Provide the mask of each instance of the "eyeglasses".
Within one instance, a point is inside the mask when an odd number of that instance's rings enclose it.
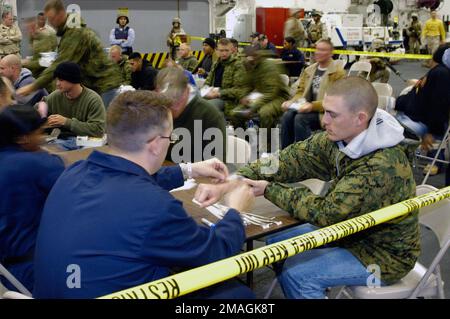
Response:
[[[178,135],[174,134],[176,133],[171,133],[171,135],[166,137],[167,136],[161,136],[161,135],[158,137],[168,139],[170,140],[170,144],[172,144],[176,143],[179,139]]]

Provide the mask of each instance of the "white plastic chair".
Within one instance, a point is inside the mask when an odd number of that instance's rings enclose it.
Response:
[[[376,91],[379,97],[380,96],[389,96],[389,97],[393,96],[393,89],[391,85],[387,83],[383,83],[375,82],[372,84]]]
[[[2,264],[0,264],[0,276],[2,276],[7,280],[21,293],[26,295],[31,296],[31,294],[28,289],[19,282]]]
[[[378,96],[378,108],[379,108],[386,111],[391,114],[395,114],[395,103],[396,99],[394,97],[390,96]]]
[[[358,76],[360,72],[367,72],[366,79],[369,80],[372,67],[371,63],[366,61],[358,61],[354,63],[353,63],[349,70],[348,75],[350,76],[352,72],[356,72],[356,73]]]
[[[437,296],[441,299],[445,298],[439,265],[444,255],[450,246],[450,199],[446,199],[419,210],[419,222],[433,232],[439,241],[440,249],[428,269],[417,262],[414,268],[403,278],[398,282],[389,286],[373,288],[369,288],[364,286],[344,287],[338,295],[337,299],[343,294],[360,299],[402,299],[407,298],[412,299],[420,297],[428,297]],[[416,190],[416,195],[422,195],[438,189],[429,185],[419,185]]]
[[[33,299],[32,297],[28,296],[27,295],[12,291],[8,291],[4,293],[2,298],[5,299]]]
[[[227,163],[236,164],[244,164],[249,162],[251,157],[251,147],[249,143],[245,140],[232,135],[227,135]]]

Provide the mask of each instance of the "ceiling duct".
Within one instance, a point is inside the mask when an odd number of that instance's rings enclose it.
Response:
[[[232,0],[220,0],[216,2],[216,15],[217,17],[221,17],[225,15],[236,6],[236,1]]]

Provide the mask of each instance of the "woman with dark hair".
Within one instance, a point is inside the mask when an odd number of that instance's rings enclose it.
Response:
[[[401,123],[422,139],[422,150],[427,151],[432,150],[435,139],[442,139],[446,132],[448,127],[450,107],[450,90],[448,84],[450,81],[450,69],[443,64],[443,57],[446,50],[450,47],[447,43],[439,47],[433,55],[431,67],[427,74],[418,81],[406,95],[402,95],[397,99],[395,108],[398,112],[396,118]],[[425,175],[431,168],[431,175],[437,175],[439,168],[436,166],[426,168]]]
[[[32,291],[34,279],[33,274],[33,259],[35,243],[42,212],[47,196],[57,179],[64,169],[63,161],[58,157],[41,151],[40,146],[43,141],[43,131],[42,126],[45,121],[34,108],[26,105],[14,105],[3,108],[0,112],[0,263],[14,275],[28,290]],[[14,289],[8,282],[1,282],[9,289]]]

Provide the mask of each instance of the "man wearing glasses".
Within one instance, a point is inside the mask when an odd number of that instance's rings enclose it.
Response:
[[[202,162],[161,168],[170,144],[177,139],[172,133],[171,100],[158,93],[147,91],[125,92],[115,98],[108,109],[107,122],[107,131],[111,154],[94,151],[86,160],[78,162],[65,171],[50,193],[44,210],[38,237],[36,250],[34,298],[95,298],[156,280],[170,275],[172,270],[195,267],[229,257],[239,252],[245,240],[245,230],[238,212],[247,210],[255,198],[249,186],[240,187],[230,194],[226,204],[231,208],[224,218],[213,227],[200,226],[186,212],[181,203],[168,192],[183,185],[186,178],[208,177],[224,182],[228,176],[227,167],[217,159]],[[253,298],[253,294],[247,287],[231,282],[196,293],[196,297],[207,298]],[[152,290],[145,292],[152,297]]]

